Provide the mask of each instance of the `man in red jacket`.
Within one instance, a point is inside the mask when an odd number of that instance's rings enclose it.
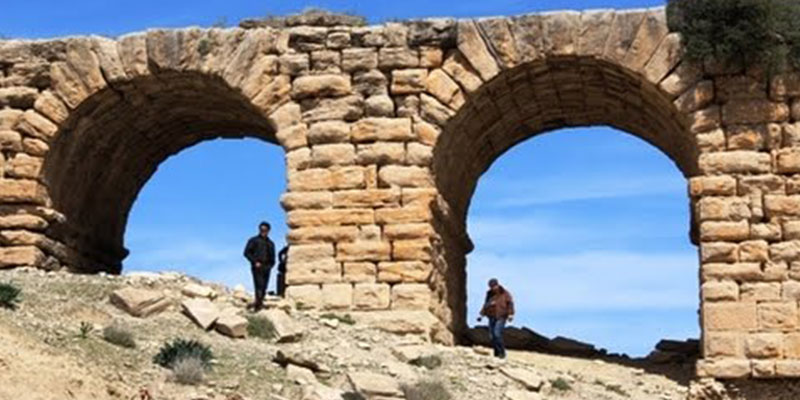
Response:
[[[502,359],[506,357],[506,353],[503,338],[503,333],[506,323],[512,322],[514,315],[514,305],[512,296],[506,289],[499,284],[498,280],[493,278],[488,281],[489,289],[487,292],[485,302],[480,312],[479,323],[484,315],[489,318],[489,333],[495,356]]]

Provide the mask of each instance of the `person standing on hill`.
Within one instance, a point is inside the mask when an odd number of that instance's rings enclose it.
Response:
[[[278,296],[283,297],[285,293],[286,283],[286,268],[288,260],[288,249],[289,249],[288,245],[283,247],[280,251],[278,255],[277,287],[276,291]]]
[[[250,263],[254,282],[255,292],[255,300],[252,306],[253,310],[257,312],[263,307],[263,302],[268,284],[270,272],[275,263],[275,253],[274,244],[268,236],[271,228],[267,222],[261,222],[259,225],[259,234],[249,239],[244,251],[244,255]]]
[[[503,334],[506,323],[512,322],[514,317],[514,305],[512,296],[504,287],[499,284],[498,280],[493,278],[488,281],[489,290],[487,291],[485,301],[478,318],[479,323],[485,315],[489,321],[489,330],[491,343],[494,349],[494,356],[502,359],[506,358],[506,352],[503,339]]]

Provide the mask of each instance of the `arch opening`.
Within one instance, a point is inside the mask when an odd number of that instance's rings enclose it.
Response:
[[[137,78],[100,91],[82,103],[64,124],[53,144],[43,167],[42,177],[48,191],[52,207],[64,217],[48,229],[47,235],[69,249],[66,261],[71,269],[87,272],[101,271],[120,272],[122,260],[128,255],[123,239],[130,209],[140,190],[164,160],[186,148],[210,139],[251,137],[277,144],[273,130],[266,117],[239,92],[231,88],[221,78],[193,72],[165,72],[158,75]]]
[[[467,227],[476,249],[467,256],[468,308],[470,317],[478,315],[488,278],[498,278],[514,295],[517,311],[513,327],[530,329],[543,336],[523,347],[541,352],[566,353],[566,348],[545,338],[565,337],[594,345],[595,350],[585,347],[581,356],[602,355],[602,349],[635,357],[645,357],[661,339],[682,340],[698,337],[697,310],[697,249],[685,238],[689,211],[683,176],[660,151],[629,134],[606,127],[560,129],[520,143],[498,159],[482,177],[470,205]],[[534,339],[527,331],[515,330],[511,344],[520,347],[523,338]],[[471,318],[469,338],[480,338],[483,331]]]
[[[666,155],[686,179],[698,173],[698,150],[686,117],[674,104],[675,97],[666,93],[642,76],[609,61],[592,57],[554,57],[519,66],[503,71],[470,95],[467,101],[441,132],[435,149],[432,168],[441,198],[435,217],[434,225],[441,239],[432,280],[437,303],[434,309],[440,319],[449,322],[451,331],[458,333],[467,331],[466,255],[475,248],[467,232],[466,222],[471,200],[480,178],[500,156],[519,143],[543,133],[565,128],[599,126],[607,126],[633,135],[652,145]],[[689,230],[692,243],[696,242],[696,225],[690,212]]]

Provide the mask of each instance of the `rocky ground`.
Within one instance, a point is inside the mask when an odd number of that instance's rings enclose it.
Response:
[[[497,362],[484,347],[446,347],[432,344],[423,336],[412,334],[400,335],[375,328],[366,316],[352,313],[353,325],[317,312],[296,310],[293,305],[274,299],[270,303],[273,309],[262,314],[289,312],[290,317],[279,330],[297,330],[303,334],[285,343],[255,338],[233,339],[212,330],[206,331],[181,312],[180,304],[188,299],[184,288],[198,280],[172,273],[123,276],[81,275],[23,269],[0,272],[0,282],[12,282],[24,291],[17,310],[0,309],[0,400],[76,399],[186,399],[265,400],[294,399],[381,399],[404,398],[399,385],[435,380],[444,385],[455,399],[518,400],[529,399],[637,399],[658,400],[685,399],[688,392],[687,382],[675,376],[686,376],[687,365],[654,366],[642,363],[583,359],[512,350],[507,361]],[[215,357],[214,366],[200,385],[176,384],[170,371],[154,364],[151,360],[165,341],[178,337],[198,340],[212,347]],[[109,301],[111,294],[123,288],[145,289],[165,296],[166,309],[143,318],[131,316]],[[229,313],[248,315],[242,293],[207,283],[200,287],[211,289],[214,307]],[[135,333],[138,347],[130,350],[103,341],[102,329],[111,324],[125,326]],[[425,356],[441,360],[441,366],[420,367],[416,361]]]

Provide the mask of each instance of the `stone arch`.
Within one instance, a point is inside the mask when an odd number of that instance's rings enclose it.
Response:
[[[662,9],[615,13],[610,11],[544,14],[505,19],[491,19],[459,22],[458,44],[440,69],[429,74],[428,98],[422,97],[423,115],[437,135],[431,167],[439,197],[434,215],[438,239],[432,283],[437,314],[457,333],[466,328],[466,255],[474,248],[466,232],[466,218],[470,200],[480,177],[498,157],[518,143],[545,132],[567,127],[608,125],[641,138],[666,154],[687,179],[698,174],[701,148],[696,133],[714,127],[701,117],[713,99],[713,83],[703,82],[695,68],[680,63],[679,38],[667,32]],[[697,243],[698,227],[693,218],[687,222],[693,242]],[[545,33],[543,40],[527,36],[532,28]]]
[[[299,115],[279,108],[288,101],[289,78],[279,74],[274,38],[269,30],[209,30],[190,29],[179,31],[154,31],[126,36],[115,42],[100,38],[66,40],[65,59],[52,64],[53,88],[40,112],[59,123],[49,128],[48,146],[38,178],[45,188],[47,203],[60,216],[47,227],[46,251],[74,270],[119,272],[127,252],[123,240],[128,214],[139,191],[166,158],[199,142],[216,138],[253,137],[277,144],[292,146],[280,128],[299,124]]]

